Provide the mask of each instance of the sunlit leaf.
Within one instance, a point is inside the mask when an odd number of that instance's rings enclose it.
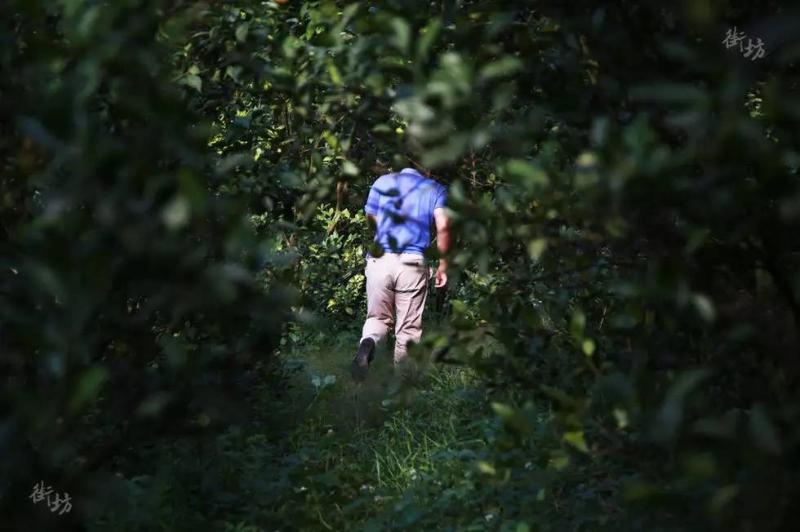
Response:
[[[71,395],[68,407],[71,412],[77,412],[82,410],[92,399],[96,398],[108,376],[108,372],[105,368],[98,366],[93,366],[82,373]]]
[[[583,431],[570,431],[564,433],[563,437],[564,441],[565,441],[578,450],[585,453],[588,453],[588,448],[585,440]]]

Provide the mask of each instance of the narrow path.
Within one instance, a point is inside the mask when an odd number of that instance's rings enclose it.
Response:
[[[283,406],[287,430],[280,444],[285,456],[279,467],[279,474],[294,479],[293,492],[270,504],[280,504],[282,513],[312,529],[382,529],[406,526],[391,522],[399,504],[412,504],[414,496],[409,488],[423,486],[423,493],[442,478],[440,474],[445,470],[460,477],[464,475],[479,449],[485,445],[479,426],[473,422],[481,417],[477,409],[482,407],[482,394],[471,374],[461,369],[436,368],[415,388],[404,386],[393,367],[390,354],[384,345],[379,349],[364,383],[354,383],[349,372],[353,346],[357,339],[339,335],[329,347],[298,347],[286,356],[287,366],[294,367]]]
[[[311,417],[321,417],[332,427],[351,430],[358,426],[379,424],[386,416],[393,396],[396,400],[401,383],[392,366],[391,358],[385,346],[379,346],[365,382],[354,382],[350,374],[350,364],[357,339],[341,335],[328,347],[301,347],[290,352],[286,357],[286,364],[294,370],[289,382],[290,411],[294,410],[293,420],[298,423],[303,419]]]

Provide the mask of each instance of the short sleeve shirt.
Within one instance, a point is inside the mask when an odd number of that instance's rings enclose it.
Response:
[[[406,168],[400,172],[383,175],[377,179],[371,187],[365,208],[365,212],[376,217],[377,227],[375,241],[388,253],[409,253],[422,255],[432,241],[433,213],[435,209],[444,207],[447,197],[447,188],[433,180],[424,176],[414,169]]]

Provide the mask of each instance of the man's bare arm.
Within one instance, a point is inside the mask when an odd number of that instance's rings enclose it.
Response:
[[[435,284],[437,288],[441,288],[447,284],[447,261],[446,256],[450,249],[451,244],[450,221],[445,208],[438,208],[433,211],[437,234],[436,238],[437,242],[437,246],[440,256],[439,265],[435,277]]]

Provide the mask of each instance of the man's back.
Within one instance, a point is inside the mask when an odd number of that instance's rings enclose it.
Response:
[[[400,172],[384,175],[378,178],[372,186],[365,209],[366,213],[375,217],[377,229],[375,241],[388,253],[408,253],[422,255],[431,242],[431,232],[434,210],[443,207],[447,197],[447,189],[433,180],[422,175],[414,169],[406,168]]]
[[[422,332],[422,316],[428,292],[430,273],[423,254],[430,244],[432,228],[435,219],[437,234],[437,248],[440,255],[439,265],[435,274],[435,286],[442,289],[447,283],[447,255],[450,244],[449,218],[444,207],[448,189],[409,167],[398,173],[384,175],[377,179],[371,188],[365,209],[367,215],[375,218],[377,231],[375,239],[385,252],[379,257],[367,257],[365,269],[367,300],[367,314],[357,352],[353,359],[353,376],[358,379],[363,378],[372,359],[376,344],[386,337],[394,326],[395,338],[394,360],[399,363],[406,357],[409,344],[420,340]]]

